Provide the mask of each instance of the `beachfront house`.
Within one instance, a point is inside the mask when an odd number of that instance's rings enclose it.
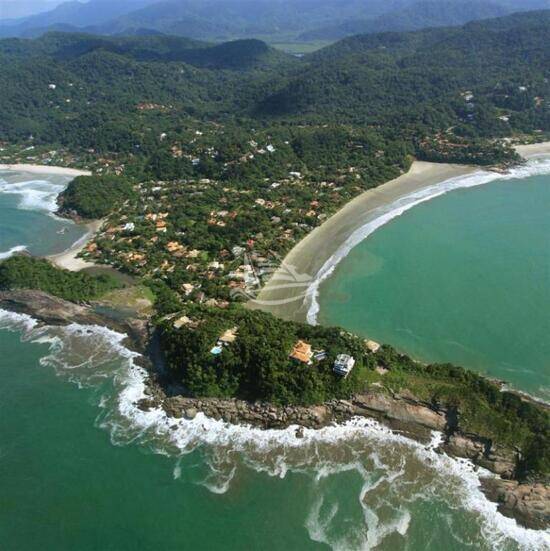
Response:
[[[233,328],[226,330],[220,337],[218,341],[218,343],[222,343],[223,345],[227,345],[232,343],[236,341],[238,331],[238,327],[233,327]]]
[[[336,359],[334,363],[333,370],[336,374],[343,376],[344,378],[348,376],[355,364],[355,359],[351,356],[347,354],[339,354]]]

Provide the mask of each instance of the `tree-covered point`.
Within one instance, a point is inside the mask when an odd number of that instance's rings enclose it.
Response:
[[[85,219],[98,219],[104,217],[115,209],[117,205],[132,197],[134,193],[131,182],[123,177],[106,175],[104,176],[80,176],[71,181],[65,191],[60,194],[59,199],[63,211],[74,212]]]
[[[251,400],[262,400],[277,404],[318,404],[333,398],[345,398],[364,387],[364,376],[367,360],[365,347],[362,340],[340,329],[289,323],[264,312],[248,310],[238,305],[234,305],[225,310],[198,305],[188,305],[183,313],[162,318],[159,323],[164,351],[169,368],[183,385],[196,396],[235,397]],[[319,361],[312,359],[311,365],[289,358],[293,346],[300,340],[304,340],[315,350],[326,352],[326,358]],[[344,379],[334,374],[332,369],[335,358],[340,353],[350,354],[356,359],[356,365],[350,376]],[[212,352],[220,337],[227,331],[236,328],[235,342],[222,346],[222,352],[218,354]]]
[[[85,302],[99,298],[108,291],[121,287],[120,282],[108,275],[93,276],[82,272],[72,272],[55,267],[46,260],[23,256],[13,256],[0,263],[0,290],[31,289],[40,290],[72,302]]]
[[[224,310],[209,308],[203,305],[187,305],[177,313],[162,317],[158,323],[168,367],[176,379],[193,395],[203,397],[235,397],[251,400],[262,400],[278,404],[318,404],[335,398],[346,399],[365,390],[394,393],[407,392],[435,408],[448,409],[456,420],[455,430],[479,435],[496,444],[522,449],[522,457],[517,469],[522,478],[547,476],[550,471],[550,417],[545,407],[524,400],[515,394],[502,391],[498,385],[471,371],[448,364],[423,365],[385,345],[375,354],[368,351],[363,340],[339,328],[330,328],[283,321],[267,313],[248,310],[237,304]],[[326,357],[307,364],[291,359],[289,355],[298,339],[309,343],[313,350],[325,350]],[[351,354],[357,362],[349,377],[344,379],[333,372],[334,360],[339,353]],[[219,354],[213,352],[221,336],[229,330],[234,332],[235,341],[222,346]],[[174,302],[174,308],[182,306]]]

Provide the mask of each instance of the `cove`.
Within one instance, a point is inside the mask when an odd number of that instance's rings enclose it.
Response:
[[[518,179],[497,180],[479,187],[459,189],[418,205],[383,226],[354,248],[321,286],[319,322],[326,324],[341,325],[352,331],[392,345],[422,361],[431,362],[451,362],[509,382],[516,388],[544,399],[550,399],[550,215],[550,174],[540,174]]]

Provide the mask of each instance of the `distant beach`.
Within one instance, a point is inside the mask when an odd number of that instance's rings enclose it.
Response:
[[[76,242],[63,252],[46,256],[50,261],[59,267],[73,271],[77,271],[95,266],[95,264],[83,260],[77,257],[97,231],[99,230],[103,222],[102,220],[98,220],[89,222],[83,225],[87,230],[86,234],[78,239]],[[91,175],[90,171],[62,167],[25,164],[0,164],[0,170],[41,176],[62,176],[71,178],[82,175]]]
[[[0,164],[0,170],[5,170],[30,173],[32,174],[55,175],[74,176],[74,177],[82,175],[91,175],[92,171],[61,167],[41,165],[25,164]]]
[[[100,229],[104,221],[105,220],[97,220],[84,224],[89,231],[68,249],[59,254],[51,255],[47,257],[52,263],[61,268],[73,271],[79,271],[87,268],[91,268],[95,266],[94,263],[78,258],[78,254],[82,251],[93,237]]]

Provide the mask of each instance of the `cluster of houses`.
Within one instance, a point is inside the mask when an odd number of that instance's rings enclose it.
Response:
[[[307,365],[313,365],[314,362],[321,362],[327,359],[328,355],[326,351],[321,349],[314,350],[312,345],[302,340],[298,340],[293,346],[288,358]],[[356,359],[352,355],[345,353],[341,353],[337,355],[332,368],[334,373],[344,378],[348,377],[352,371],[356,363]],[[238,327],[235,326],[224,331],[218,338],[215,344],[210,350],[210,355],[217,356],[223,353],[224,348],[235,342],[238,336]],[[183,316],[175,320],[174,327],[178,329],[185,326],[194,328],[199,324],[186,316]],[[380,348],[380,344],[371,340],[364,340],[365,345],[371,353],[376,353]]]

